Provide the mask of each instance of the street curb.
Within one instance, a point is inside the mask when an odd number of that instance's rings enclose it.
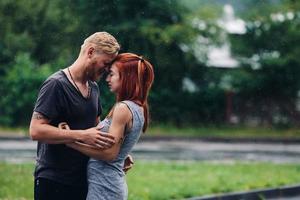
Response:
[[[241,200],[239,199],[248,200],[260,200],[266,198],[266,199],[271,198],[278,198],[291,197],[300,196],[300,185],[294,185],[290,186],[286,186],[275,188],[271,188],[254,190],[247,192],[237,192],[220,195],[215,195],[199,197],[194,197],[186,199],[184,200]]]

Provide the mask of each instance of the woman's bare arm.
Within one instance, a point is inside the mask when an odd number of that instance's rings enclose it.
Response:
[[[113,136],[114,136],[116,143],[109,148],[107,149],[99,149],[91,147],[91,146],[76,142],[77,143],[72,143],[66,144],[70,147],[75,149],[88,156],[93,158],[98,159],[109,161],[114,160],[117,156],[120,150],[124,137],[124,133],[126,124],[132,119],[132,115],[129,109],[125,104],[121,103],[120,103],[115,106],[111,125],[109,129],[109,133]]]

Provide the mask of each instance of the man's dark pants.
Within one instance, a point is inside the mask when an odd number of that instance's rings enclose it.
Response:
[[[37,200],[85,200],[86,198],[87,192],[87,188],[85,187],[76,187],[63,184],[62,184],[48,179],[42,178],[36,178],[34,184],[34,199]]]

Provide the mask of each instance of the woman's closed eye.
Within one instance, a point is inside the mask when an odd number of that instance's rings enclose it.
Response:
[[[110,71],[109,74],[110,77],[114,75],[113,71]]]

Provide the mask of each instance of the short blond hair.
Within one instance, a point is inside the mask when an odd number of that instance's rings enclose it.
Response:
[[[109,54],[115,54],[119,52],[120,48],[120,46],[116,39],[110,34],[106,32],[96,32],[85,39],[83,44],[82,47],[85,47],[88,43],[96,45],[95,47],[97,51],[98,50],[99,50],[104,53]]]

